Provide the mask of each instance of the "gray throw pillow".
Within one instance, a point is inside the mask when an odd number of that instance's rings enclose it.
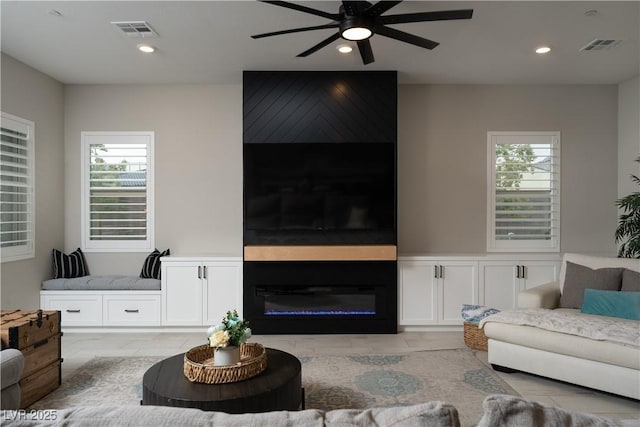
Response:
[[[634,270],[624,269],[622,276],[622,284],[621,291],[640,291],[640,272],[632,271]]]
[[[572,263],[567,261],[565,277],[560,303],[560,308],[572,308],[581,309],[583,302],[585,289],[620,291],[622,283],[622,274],[623,268],[603,268],[594,270],[582,265]]]

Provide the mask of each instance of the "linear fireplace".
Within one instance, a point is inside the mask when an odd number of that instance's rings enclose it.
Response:
[[[396,320],[397,316],[395,287],[397,271],[395,261],[293,261],[267,262],[244,262],[244,316],[251,319],[253,332],[260,334],[283,333],[395,333],[397,329]]]
[[[397,190],[397,73],[392,71],[356,72],[277,72],[245,71],[243,79],[243,229],[244,261],[243,314],[250,320],[254,333],[397,333]]]

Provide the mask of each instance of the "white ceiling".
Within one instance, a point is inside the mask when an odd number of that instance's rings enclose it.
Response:
[[[348,56],[339,55],[335,47],[343,41],[337,41],[306,58],[295,58],[298,54],[330,36],[336,30],[321,30],[254,40],[249,35],[292,28],[325,24],[327,19],[255,1],[13,1],[1,0],[1,51],[67,84],[88,84],[241,83],[243,70],[398,70],[400,83],[468,84],[613,84],[625,81],[640,73],[640,2],[586,1],[493,2],[475,1],[405,1],[385,14],[473,8],[475,16],[469,20],[401,24],[393,27],[442,43],[431,51],[380,36],[371,39],[376,62],[364,67],[357,51]],[[110,21],[147,21],[158,34],[158,38],[145,40],[128,38],[117,31]],[[606,51],[580,52],[580,48],[596,38],[624,40],[619,47]],[[306,6],[333,13],[337,12],[340,1],[298,1]],[[144,41],[157,46],[156,54],[145,55],[137,51],[136,45]],[[534,47],[547,43],[554,50],[545,56],[534,54]],[[596,14],[586,15],[586,10],[596,10]],[[50,10],[59,11],[60,16],[51,15]]]

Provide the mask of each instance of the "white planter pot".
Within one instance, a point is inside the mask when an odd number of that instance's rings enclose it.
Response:
[[[236,346],[229,346],[222,348],[216,349],[214,352],[214,366],[223,366],[234,365],[240,362],[240,347]]]

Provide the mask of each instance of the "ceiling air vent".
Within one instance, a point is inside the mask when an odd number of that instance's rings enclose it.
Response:
[[[157,33],[153,30],[147,22],[143,21],[115,21],[110,23],[112,24],[128,37],[143,38],[157,37]]]
[[[608,50],[614,48],[618,46],[623,42],[622,40],[608,39],[594,39],[585,46],[578,50],[583,51],[595,51]]]

